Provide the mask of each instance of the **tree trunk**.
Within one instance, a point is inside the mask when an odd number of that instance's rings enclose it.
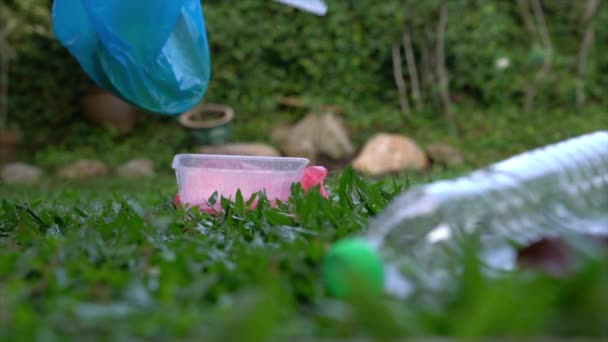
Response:
[[[414,53],[412,44],[411,35],[409,29],[406,29],[403,36],[404,50],[409,74],[410,78],[410,82],[412,90],[412,97],[417,110],[420,111],[422,106],[421,105],[421,99],[420,84],[418,72]]]
[[[435,86],[434,67],[435,63],[434,63],[430,45],[431,45],[430,35],[429,29],[425,28],[421,35],[420,43],[421,47],[421,57],[422,81],[426,99],[430,99],[431,105],[434,105],[434,84]]]
[[[394,45],[392,49],[393,72],[396,85],[397,85],[399,96],[402,113],[406,116],[410,116],[410,112],[409,103],[407,95],[407,88],[403,76],[402,63],[402,59],[400,50],[399,45]]]
[[[457,132],[456,120],[452,111],[449,89],[449,81],[445,58],[445,33],[447,26],[448,14],[447,1],[443,0],[441,5],[437,30],[436,62],[438,82],[439,81],[440,94],[444,109],[444,113],[453,132]]]
[[[530,14],[530,3],[526,0],[518,0],[518,4],[520,8],[520,12],[526,29],[531,36],[534,42],[539,42],[544,48],[546,52],[541,70],[536,74],[533,80],[529,81],[526,87],[524,102],[524,111],[530,111],[533,109],[535,99],[538,93],[538,89],[551,72],[553,56],[553,49],[551,41],[541,5],[539,0],[531,0],[532,14]],[[535,27],[532,17],[533,16],[536,23]]]
[[[533,39],[537,36],[537,34],[533,19],[530,10],[530,6],[528,0],[517,0],[518,5],[520,9],[521,17],[522,15],[522,20],[526,29]]]
[[[593,43],[594,37],[593,18],[595,17],[599,3],[599,0],[587,0],[582,22],[585,27],[577,57],[577,69],[576,92],[577,105],[582,108],[586,101],[585,86],[585,75],[587,67],[587,61],[588,55]]]
[[[8,89],[9,85],[8,81],[9,73],[8,67],[9,67],[9,53],[6,41],[7,38],[5,32],[0,32],[0,99],[0,131],[4,131],[7,127],[8,107]]]

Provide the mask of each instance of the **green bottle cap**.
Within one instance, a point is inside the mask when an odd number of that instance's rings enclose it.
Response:
[[[384,266],[381,258],[373,247],[365,239],[359,238],[351,238],[339,241],[334,245],[324,259],[322,270],[325,286],[330,294],[335,297],[344,298],[351,296],[355,291],[371,291],[377,294],[382,292],[384,285]]]

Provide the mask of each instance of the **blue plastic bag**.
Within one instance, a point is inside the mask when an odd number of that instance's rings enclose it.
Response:
[[[183,113],[198,104],[206,92],[210,76],[210,58],[203,13],[200,0],[55,0],[52,8],[54,33],[63,46],[76,58],[84,70],[99,86],[133,104],[152,112],[171,115]]]

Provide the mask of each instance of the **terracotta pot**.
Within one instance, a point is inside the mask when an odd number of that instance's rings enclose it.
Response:
[[[234,110],[230,107],[224,105],[214,104],[202,104],[179,116],[179,122],[185,129],[189,131],[192,137],[197,144],[206,145],[219,145],[227,143],[230,139],[232,131],[232,121],[234,118]]]
[[[9,162],[14,161],[16,157],[17,148],[22,140],[22,133],[17,130],[0,130],[0,165],[5,164]]]
[[[101,125],[112,127],[122,134],[126,134],[132,132],[136,124],[139,114],[137,108],[112,94],[100,88],[94,87],[85,93],[83,100],[83,104],[86,115],[93,121]]]

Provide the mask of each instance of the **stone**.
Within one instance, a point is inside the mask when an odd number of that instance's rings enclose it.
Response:
[[[286,150],[285,151],[288,156],[299,157],[306,157],[312,160],[315,160],[318,153],[318,145],[317,143],[320,137],[319,121],[317,115],[313,113],[308,115],[298,122],[290,129],[287,143],[285,146]]]
[[[354,169],[360,172],[368,173],[374,176],[403,171],[407,169],[420,170],[427,168],[429,165],[429,161],[425,153],[415,142],[408,138],[397,134],[379,133],[372,137],[363,148],[358,156],[353,160],[352,165]]]
[[[335,160],[337,160],[351,156],[355,152],[355,148],[349,138],[343,122],[336,116],[330,113],[327,113],[320,117],[320,123],[319,128],[321,132],[320,138],[318,141],[318,148],[321,153]]]
[[[306,157],[314,164],[320,155],[324,155],[336,160],[346,158],[352,155],[355,149],[349,138],[343,123],[331,112],[326,112],[322,114],[311,113],[291,127],[280,124],[273,129],[272,136],[273,140],[279,145],[281,150],[287,155],[293,157]]]
[[[305,158],[309,159],[311,163],[315,163],[317,159],[318,150],[313,142],[309,140],[304,140],[299,143],[296,143],[295,140],[290,139],[281,145],[281,150],[286,156],[293,157],[298,157]]]
[[[429,158],[434,162],[447,165],[448,166],[457,166],[462,165],[465,161],[463,156],[459,150],[451,146],[445,144],[437,143],[435,144],[431,144],[426,147],[426,151]]]
[[[106,164],[101,161],[93,159],[84,159],[75,162],[64,167],[59,170],[58,176],[63,179],[79,179],[93,177],[98,177],[105,176],[109,174],[109,169]]]
[[[126,178],[133,177],[144,177],[153,176],[155,173],[154,166],[154,162],[148,159],[142,158],[138,158],[129,161],[120,166],[117,170],[118,175]]]
[[[6,130],[0,128],[0,166],[10,163],[15,161],[18,147],[22,142],[23,137],[21,131],[17,130]]]
[[[199,148],[197,153],[206,154],[240,155],[247,156],[260,156],[277,157],[281,155],[277,149],[270,145],[262,143],[232,143],[230,144],[204,146]]]
[[[126,102],[122,99],[103,89],[96,86],[93,86],[85,92],[82,101],[84,112],[93,122],[105,127],[110,127],[121,134],[128,134],[133,131],[137,123],[139,115],[138,108]]]
[[[29,184],[37,182],[39,180],[43,173],[41,169],[35,166],[20,162],[16,162],[7,164],[1,169],[0,174],[2,180],[8,184]]]
[[[291,126],[286,123],[280,122],[276,124],[272,127],[271,134],[271,140],[275,143],[282,145],[289,139],[289,135],[291,131]]]

